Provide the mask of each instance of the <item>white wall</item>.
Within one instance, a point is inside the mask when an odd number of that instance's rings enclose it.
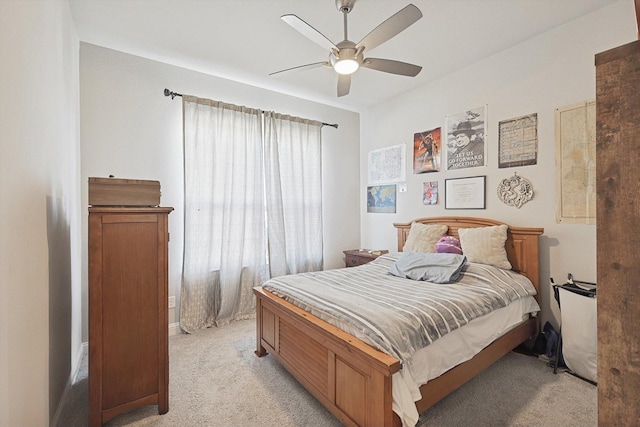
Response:
[[[594,54],[633,41],[636,37],[633,1],[624,0],[467,67],[361,114],[360,192],[362,237],[362,246],[369,248],[395,249],[397,244],[393,222],[408,222],[421,216],[458,215],[494,218],[516,226],[542,227],[546,230],[540,241],[542,252],[540,270],[543,310],[542,320],[551,319],[557,326],[557,306],[550,292],[549,276],[561,282],[570,271],[578,279],[596,281],[595,225],[557,225],[555,217],[555,163],[554,116],[556,108],[595,98],[595,77]],[[444,117],[486,104],[488,108],[487,128],[488,165],[484,167],[416,175],[411,174],[413,133],[440,127],[444,130]],[[370,150],[400,143],[407,143],[407,193],[398,193],[396,214],[366,214],[367,154]],[[538,165],[503,169],[497,169],[497,122],[532,113],[538,113]],[[445,210],[443,188],[445,178],[487,175],[486,210]],[[515,172],[531,181],[535,192],[534,199],[519,209],[507,206],[497,198],[496,189],[500,180],[512,176]],[[440,189],[438,206],[426,206],[421,203],[422,182],[438,180]],[[422,72],[429,72],[428,66]]]
[[[80,155],[78,114],[78,40],[67,2],[62,0],[42,1],[2,1],[0,5],[0,128],[0,303],[0,426],[45,426],[50,424],[80,354],[81,342],[79,189]]]
[[[82,165],[82,204],[87,205],[87,177],[105,177],[111,175],[122,178],[160,180],[162,192],[161,205],[175,207],[169,218],[170,228],[169,295],[175,295],[179,301],[182,268],[183,204],[182,106],[181,98],[171,99],[163,95],[164,89],[230,103],[279,112],[329,123],[338,123],[340,128],[324,127],[322,132],[323,148],[324,248],[325,269],[344,266],[342,250],[358,247],[360,236],[358,188],[359,172],[359,118],[357,114],[150,60],[81,42],[80,59]],[[83,231],[83,260],[87,257],[85,215]],[[87,265],[83,269],[83,298],[86,302]],[[170,323],[178,322],[178,314],[170,310]],[[85,322],[83,337],[87,338],[86,318],[86,305],[83,315]]]

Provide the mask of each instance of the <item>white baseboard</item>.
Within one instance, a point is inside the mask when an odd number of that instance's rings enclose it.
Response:
[[[53,417],[50,425],[53,427],[57,427],[60,421],[60,417],[62,416],[62,412],[66,405],[70,392],[72,386],[75,382],[81,367],[83,358],[88,350],[88,343],[84,341],[77,351],[72,364],[72,371],[71,371],[63,392]]]
[[[69,378],[66,384],[61,398],[56,409],[56,411],[51,422],[51,427],[57,427],[63,410],[66,404],[70,391],[72,384]]]
[[[180,328],[179,322],[177,322],[169,324],[169,333],[168,335],[170,336],[182,334],[182,330]]]

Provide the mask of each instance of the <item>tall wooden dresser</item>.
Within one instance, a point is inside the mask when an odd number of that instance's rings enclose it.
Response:
[[[168,411],[168,238],[168,214],[174,209],[170,207],[89,207],[89,423],[91,427],[99,426],[118,415],[141,406],[157,405],[160,415]]]
[[[604,426],[638,426],[640,421],[640,315],[640,296],[639,290],[640,266],[637,247],[640,232],[640,39],[633,42],[596,55],[596,116],[597,262],[597,306],[598,346],[597,350],[598,378],[598,424]]]

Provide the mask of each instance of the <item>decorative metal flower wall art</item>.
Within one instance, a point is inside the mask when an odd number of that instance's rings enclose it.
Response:
[[[515,172],[513,177],[503,179],[500,183],[497,190],[497,194],[500,200],[504,202],[505,204],[519,208],[524,204],[533,198],[534,193],[532,185],[526,178],[520,177]]]

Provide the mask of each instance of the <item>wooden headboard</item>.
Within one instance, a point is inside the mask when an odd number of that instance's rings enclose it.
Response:
[[[530,279],[540,294],[539,279],[539,250],[538,237],[544,232],[544,228],[533,228],[513,227],[509,226],[505,245],[508,258],[514,271],[521,273]],[[398,251],[402,251],[412,223],[416,222],[424,224],[443,224],[448,226],[448,235],[458,237],[458,228],[473,228],[500,225],[505,223],[490,219],[470,217],[442,216],[416,219],[408,223],[394,223],[398,234]]]

